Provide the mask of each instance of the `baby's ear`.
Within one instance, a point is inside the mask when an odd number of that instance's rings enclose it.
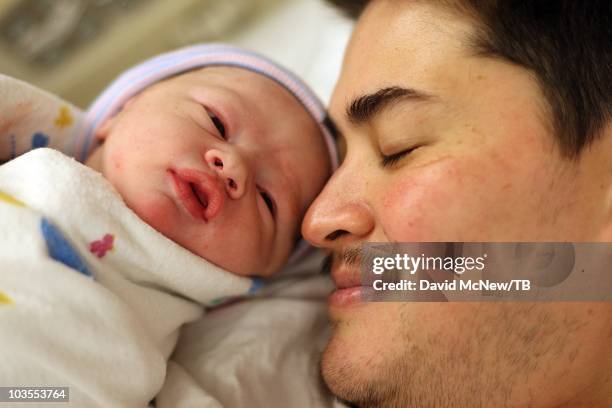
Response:
[[[135,98],[130,98],[122,107],[120,111],[114,115],[106,119],[97,129],[95,133],[95,138],[100,141],[105,140],[111,132],[115,125],[118,121],[120,116],[121,116],[121,112],[128,108],[132,103]]]
[[[117,120],[118,115],[116,115],[106,119],[102,124],[102,125],[97,128],[95,134],[95,138],[99,141],[104,141],[108,136],[111,132]]]

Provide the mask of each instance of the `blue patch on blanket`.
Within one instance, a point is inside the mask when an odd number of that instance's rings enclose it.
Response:
[[[256,278],[252,278],[252,284],[248,292],[248,294],[254,294],[258,292],[262,289],[264,285],[264,281],[262,279]]]
[[[47,146],[49,141],[49,137],[45,134],[41,132],[36,132],[32,137],[31,145],[32,149],[40,148],[45,147]]]
[[[86,263],[59,230],[46,218],[42,218],[41,223],[41,231],[46,243],[49,254],[51,258],[66,265],[67,266],[78,271],[84,275],[94,278],[92,274],[87,267]]]

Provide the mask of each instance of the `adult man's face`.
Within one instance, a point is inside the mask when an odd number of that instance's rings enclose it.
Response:
[[[552,133],[545,101],[534,77],[526,70],[498,60],[476,56],[467,43],[475,27],[469,19],[423,2],[374,0],[360,18],[348,48],[341,77],[331,102],[331,113],[344,137],[344,161],[309,211],[303,225],[304,236],[315,244],[335,251],[332,275],[339,288],[330,298],[330,313],[335,328],[323,358],[323,375],[334,394],[364,406],[466,407],[483,406],[556,406],[566,403],[576,407],[581,398],[591,407],[611,393],[612,306],[604,304],[394,303],[362,303],[359,294],[359,268],[342,255],[364,242],[421,241],[610,241],[611,136],[600,139],[574,162],[562,158]]]

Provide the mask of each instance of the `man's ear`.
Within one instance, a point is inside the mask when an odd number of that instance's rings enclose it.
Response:
[[[606,216],[604,222],[601,235],[600,240],[604,242],[608,242],[612,243],[612,185],[609,185],[608,188],[606,200],[606,213],[605,211]]]
[[[608,242],[612,242],[612,120],[610,120],[607,125],[602,136],[606,140],[603,151],[606,156],[607,168],[603,170],[606,177],[602,186],[605,190],[605,218],[601,237],[601,241]]]

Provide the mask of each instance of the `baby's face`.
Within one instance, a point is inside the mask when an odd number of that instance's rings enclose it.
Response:
[[[221,267],[237,274],[267,276],[278,270],[286,261],[295,243],[302,217],[308,205],[319,192],[330,173],[329,156],[318,126],[296,99],[277,83],[263,76],[243,69],[227,67],[209,67],[177,76],[152,86],[131,100],[118,115],[102,126],[98,135],[104,142],[87,162],[101,171],[120,193],[128,206],[155,229],[182,246]]]

